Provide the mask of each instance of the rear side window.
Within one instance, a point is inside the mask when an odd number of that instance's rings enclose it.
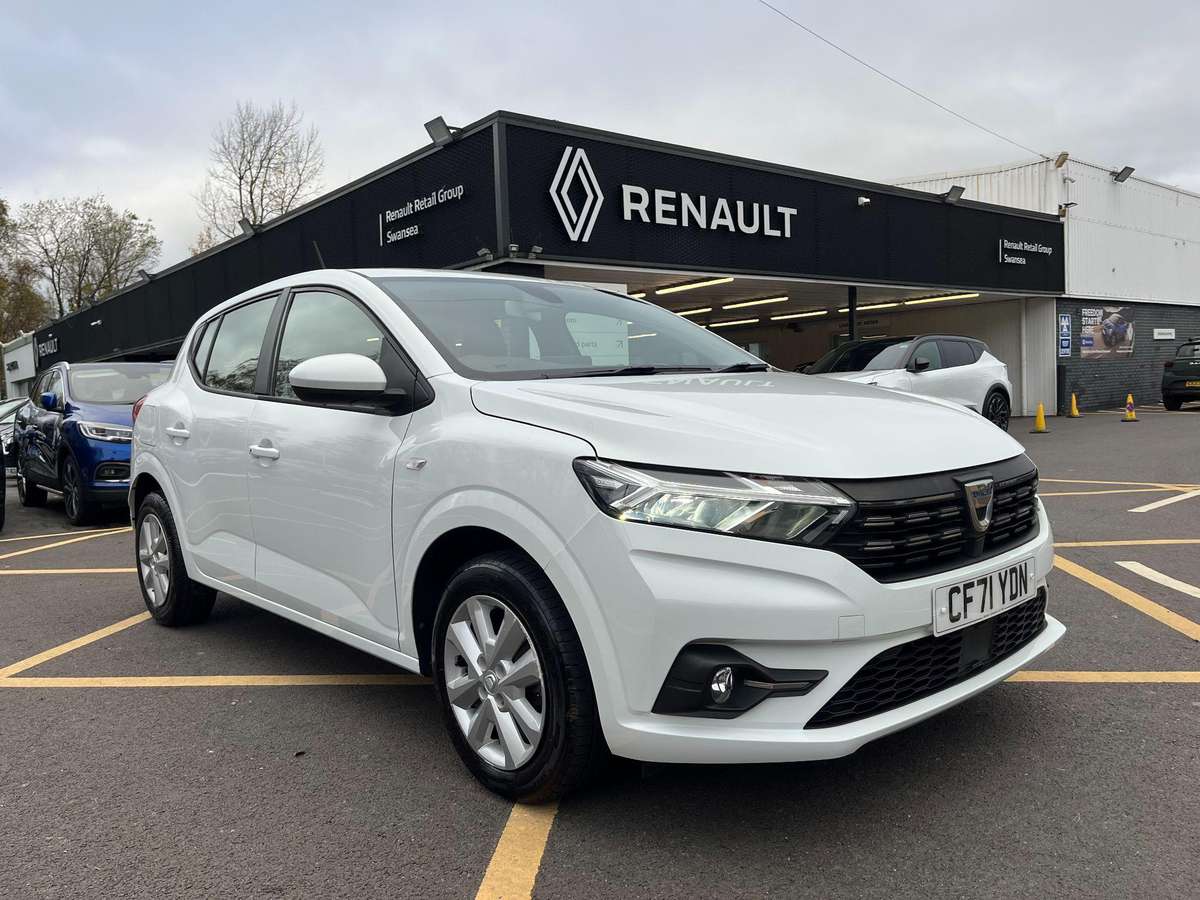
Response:
[[[217,326],[204,376],[204,383],[213,389],[241,393],[252,393],[259,359],[266,330],[277,298],[271,297],[249,303],[225,313]]]
[[[966,341],[948,340],[938,340],[941,352],[942,366],[948,368],[969,365],[975,362],[976,357],[970,345]]]
[[[1179,347],[1177,351],[1177,358],[1186,359],[1200,359],[1200,344],[1187,344]]]

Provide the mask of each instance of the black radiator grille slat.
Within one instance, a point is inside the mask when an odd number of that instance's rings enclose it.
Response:
[[[895,582],[950,571],[965,564],[996,555],[1034,538],[1039,530],[1036,511],[1037,471],[1027,459],[1023,457],[992,467],[997,470],[992,524],[980,543],[969,517],[966,501],[958,482],[982,473],[976,470],[877,482],[846,482],[838,485],[859,503],[855,516],[834,535],[822,548],[843,556],[881,582]],[[936,492],[915,496],[904,495],[940,487]]]
[[[1002,614],[940,637],[929,636],[884,650],[865,664],[807,723],[806,728],[833,727],[887,711],[928,696],[964,680],[998,663],[1033,640],[1045,626],[1046,591],[1042,589],[1035,597]],[[964,653],[964,648],[978,647],[981,641],[987,641],[988,652],[982,657],[975,653]]]

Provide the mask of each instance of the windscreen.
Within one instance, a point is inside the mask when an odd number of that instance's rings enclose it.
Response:
[[[632,367],[645,370],[636,374],[664,371],[713,371],[737,364],[759,365],[762,361],[702,328],[653,304],[589,288],[558,283],[478,278],[383,278],[373,279],[401,307],[459,375],[484,380],[573,377],[614,372]]]
[[[1186,344],[1179,347],[1177,351],[1177,358],[1186,359],[1200,359],[1200,343],[1194,344]]]
[[[819,374],[835,372],[855,372],[877,367],[869,364],[884,351],[893,346],[908,346],[908,339],[896,338],[891,340],[886,339],[844,344],[828,352],[808,370],[810,374]]]
[[[68,376],[71,399],[76,402],[115,404],[132,404],[147,393],[165,382],[170,375],[171,367],[167,365],[126,363],[122,364],[77,366],[70,369]]]

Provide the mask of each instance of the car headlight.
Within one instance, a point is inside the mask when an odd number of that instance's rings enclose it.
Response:
[[[700,472],[638,467],[597,459],[581,458],[574,461],[574,469],[591,497],[606,514],[624,521],[670,526],[810,546],[819,545],[854,513],[855,503],[836,488],[817,480],[719,472]]]
[[[78,422],[79,432],[85,437],[94,440],[110,442],[127,443],[131,441],[132,431],[130,427],[105,423],[91,422]]]

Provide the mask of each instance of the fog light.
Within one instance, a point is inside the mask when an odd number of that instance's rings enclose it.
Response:
[[[710,692],[713,702],[720,704],[727,702],[732,695],[734,686],[734,676],[733,669],[729,666],[723,666],[714,670],[710,683]]]

